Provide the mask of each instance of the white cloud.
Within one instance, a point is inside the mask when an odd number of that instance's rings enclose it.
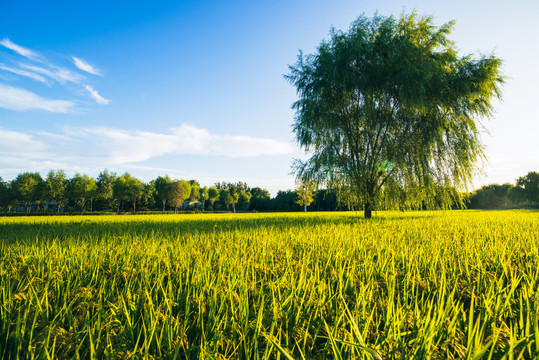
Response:
[[[52,71],[44,68],[40,66],[31,65],[22,63],[23,64],[19,64],[21,67],[32,71],[46,76],[57,81],[58,81],[59,77]]]
[[[292,147],[288,144],[271,139],[259,138],[244,136],[220,135],[211,134],[207,130],[184,124],[178,128],[172,130],[173,134],[179,139],[179,153],[188,153],[200,155],[215,155],[224,154],[229,157],[255,157],[263,155],[280,155],[292,153]]]
[[[60,67],[55,66],[51,66],[51,70],[44,68],[44,67],[26,64],[20,64],[21,67],[46,76],[62,84],[69,82],[79,84],[86,79],[83,75],[78,74],[70,70]]]
[[[46,145],[40,141],[35,139],[33,135],[25,133],[14,131],[6,130],[0,127],[0,153],[3,154],[9,153],[21,155],[24,154],[32,154],[36,155],[42,152],[46,147]]]
[[[86,79],[84,76],[67,69],[61,67],[53,66],[52,68],[57,80],[61,83],[70,82],[74,83],[79,84],[84,80]]]
[[[35,80],[39,81],[43,83],[47,83],[47,81],[43,76],[27,71],[13,68],[0,64],[0,70],[3,70],[15,74],[31,78]]]
[[[106,105],[111,101],[108,99],[106,99],[101,96],[98,92],[98,91],[94,89],[90,86],[88,85],[84,85],[85,89],[90,93],[91,97],[95,99],[98,104],[102,105]]]
[[[74,106],[73,102],[65,100],[55,100],[43,98],[27,90],[0,84],[0,107],[6,109],[19,111],[36,110],[43,110],[51,112],[64,113],[70,112]]]
[[[72,59],[74,64],[77,68],[81,70],[89,73],[95,75],[101,76],[101,74],[99,70],[85,61],[79,58],[72,56]]]
[[[16,44],[7,38],[0,40],[0,46],[12,50],[15,54],[0,52],[0,77],[4,82],[17,81],[17,87],[11,87],[4,83],[1,90],[0,107],[17,111],[33,109],[57,112],[66,112],[76,104],[72,101],[62,100],[51,100],[41,97],[33,92],[40,93],[33,89],[24,89],[20,77],[26,77],[49,85],[49,89],[59,84],[68,92],[76,91],[70,96],[78,96],[85,94],[95,100],[97,104],[104,105],[109,104],[110,100],[102,96],[89,82],[86,75],[78,71],[101,76],[99,69],[80,58],[73,56],[69,59],[69,65],[65,65],[65,57],[61,56],[64,62],[55,62],[34,51]],[[12,74],[19,75],[15,78]],[[77,86],[69,86],[73,83]],[[82,87],[85,91],[81,92]],[[3,60],[4,56],[7,60]]]
[[[176,178],[193,178],[207,184],[219,181],[245,181],[252,186],[260,186],[268,189],[275,194],[277,190],[293,186],[293,180],[287,181],[286,174],[272,173],[265,178],[261,173],[259,178],[230,174],[216,174],[210,166],[201,171],[189,167],[177,166],[178,162],[172,157],[183,155],[201,156],[193,160],[197,163],[211,164],[217,162],[226,162],[232,164],[245,164],[252,160],[238,160],[230,161],[225,158],[243,158],[289,154],[293,150],[291,145],[271,139],[239,136],[213,134],[208,130],[185,124],[177,128],[162,132],[134,131],[110,128],[65,128],[61,130],[34,131],[24,132],[7,130],[0,127],[0,168],[4,179],[15,178],[18,173],[25,171],[38,171],[43,175],[51,169],[63,169],[72,174],[78,171],[97,176],[98,172],[106,168],[117,173],[132,172],[141,179],[149,181],[159,175],[167,174]],[[148,160],[164,156],[153,163]]]
[[[31,50],[18,45],[14,43],[9,39],[8,38],[4,38],[4,39],[0,41],[0,45],[2,45],[7,48],[14,51],[23,56],[29,58],[36,58],[39,56],[35,52]]]
[[[143,131],[131,131],[107,128],[83,129],[67,129],[67,134],[80,140],[91,139],[93,146],[102,149],[107,155],[109,164],[123,164],[147,161],[152,158],[169,154],[178,155],[189,155],[220,156],[238,158],[249,158],[267,155],[282,155],[289,154],[294,150],[290,144],[271,139],[242,136],[221,135],[213,134],[207,130],[184,124],[168,133],[159,133]]]

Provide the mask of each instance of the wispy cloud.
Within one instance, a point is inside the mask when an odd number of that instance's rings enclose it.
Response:
[[[0,70],[6,71],[15,74],[23,76],[34,79],[34,80],[39,81],[43,83],[47,83],[47,80],[42,76],[38,74],[20,69],[9,67],[3,64],[0,64]]]
[[[27,90],[0,84],[0,107],[6,109],[18,111],[41,110],[59,113],[66,113],[72,111],[75,105],[72,101],[47,99],[39,96]]]
[[[101,72],[95,67],[91,65],[85,61],[79,58],[72,56],[72,59],[75,66],[79,69],[88,73],[95,75],[101,76]]]
[[[41,66],[26,64],[23,63],[19,65],[25,69],[44,75],[56,81],[61,84],[68,82],[79,84],[86,79],[84,76],[62,67],[55,66],[51,66],[49,70]]]
[[[111,101],[108,99],[106,99],[101,96],[98,92],[98,91],[94,89],[90,86],[88,85],[84,85],[85,88],[96,101],[98,104],[102,105],[106,105]]]
[[[0,45],[1,45],[11,50],[12,50],[21,55],[28,58],[36,58],[38,57],[37,53],[29,49],[23,47],[14,43],[9,39],[8,38],[4,38],[4,39],[0,41]]]
[[[84,74],[88,73],[101,76],[99,69],[78,57],[72,56],[69,62],[63,56],[51,58],[37,52],[14,43],[9,38],[5,38],[0,41],[0,45],[13,51],[15,53],[0,52],[0,73],[4,82],[17,81],[16,87],[11,87],[5,84],[2,90],[4,99],[0,106],[9,110],[21,111],[30,109],[60,112],[66,112],[75,105],[75,101],[59,100],[48,100],[36,94],[40,90],[34,85],[28,84],[33,88],[22,89],[27,84],[22,81],[22,77],[32,79],[48,85],[45,91],[49,91],[54,86],[61,85],[64,92],[68,91],[70,97],[86,94],[100,105],[106,105],[110,103],[109,99],[103,97]],[[37,104],[33,105],[25,99],[40,100]],[[12,98],[12,94],[25,95],[19,99]],[[76,87],[85,88],[85,92],[77,91]]]

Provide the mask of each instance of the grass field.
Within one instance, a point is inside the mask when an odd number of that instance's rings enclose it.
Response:
[[[0,218],[0,359],[48,358],[281,359],[496,359],[539,358],[539,211],[442,211],[438,212],[381,212],[368,222],[355,213],[173,215]]]

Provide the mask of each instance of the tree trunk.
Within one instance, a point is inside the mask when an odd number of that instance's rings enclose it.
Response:
[[[235,204],[236,203],[232,202],[233,209],[233,213],[237,212],[235,210]]]
[[[165,208],[166,200],[163,200],[162,204],[163,202],[163,208],[162,213],[165,214]]]
[[[364,208],[364,215],[365,219],[369,219],[372,217],[372,213],[374,194],[374,183],[367,183],[367,189],[366,187],[367,192],[366,197]]]
[[[372,205],[369,199],[365,202],[364,211],[364,218],[366,219],[370,219],[372,216]]]
[[[90,209],[91,214],[93,211],[93,198],[91,198]]]
[[[174,212],[175,210],[175,214],[177,214],[177,210],[178,208],[176,205]]]
[[[306,214],[307,210],[307,206],[305,201],[304,203],[304,211]]]
[[[133,202],[133,213],[136,214],[136,200],[134,197]]]

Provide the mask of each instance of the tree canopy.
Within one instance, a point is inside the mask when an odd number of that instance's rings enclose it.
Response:
[[[329,40],[322,41],[315,53],[307,55],[300,52],[297,63],[289,67],[290,73],[284,77],[296,88],[299,99],[293,105],[297,115],[293,127],[297,142],[311,157],[306,161],[295,161],[294,170],[299,178],[327,182],[337,176],[357,193],[365,211],[365,216],[369,218],[378,198],[393,199],[403,206],[416,207],[427,205],[448,206],[457,194],[470,184],[476,165],[484,156],[480,138],[481,126],[480,119],[492,115],[493,99],[501,97],[501,86],[504,80],[500,72],[502,61],[494,55],[483,56],[459,55],[455,45],[448,37],[453,27],[453,22],[438,26],[434,25],[432,17],[413,14],[385,17],[377,14],[371,18],[360,16],[346,32],[331,29]]]

